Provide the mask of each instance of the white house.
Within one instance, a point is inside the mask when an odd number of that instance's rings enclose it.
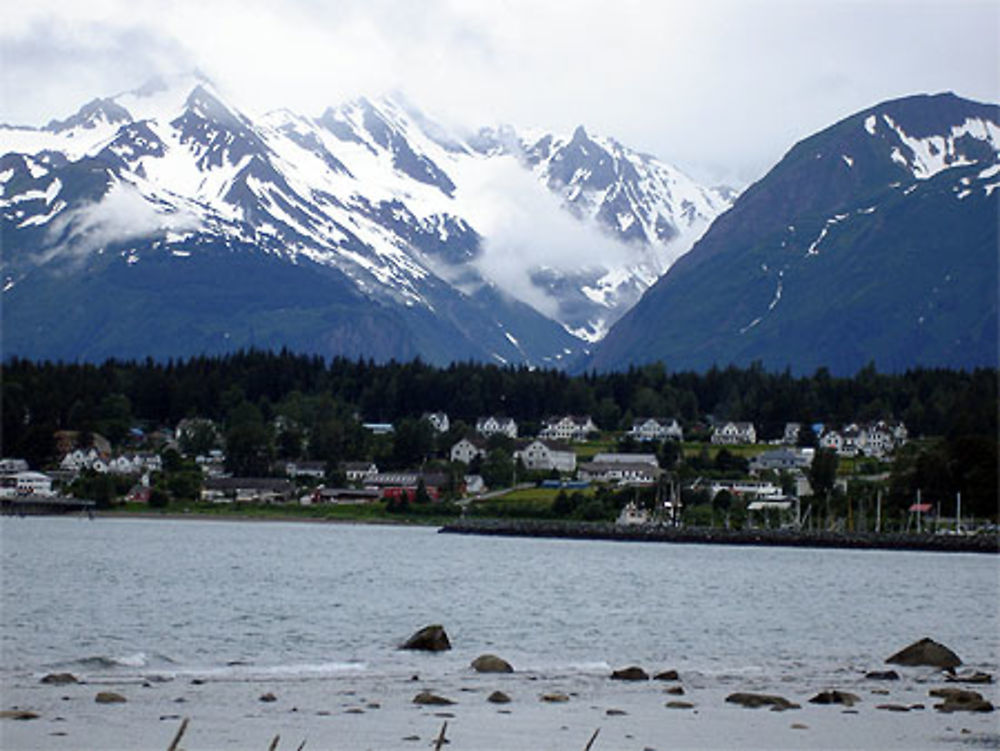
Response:
[[[325,476],[326,463],[322,461],[290,461],[285,464],[285,471],[287,476],[291,478],[306,477],[317,479],[323,479]]]
[[[610,483],[620,485],[647,485],[655,483],[662,472],[658,466],[644,461],[629,462],[623,461],[598,461],[596,455],[593,462],[581,463],[578,474],[579,479],[597,483]]]
[[[348,482],[366,482],[377,475],[379,470],[375,462],[357,461],[343,462],[340,466]]]
[[[711,441],[714,444],[723,445],[752,444],[756,443],[756,433],[754,425],[748,422],[727,422],[718,424],[713,430]]]
[[[94,464],[100,460],[100,455],[95,448],[83,449],[78,448],[71,451],[66,454],[61,461],[60,466],[61,469],[78,472],[84,469],[92,468]]]
[[[443,412],[430,412],[422,414],[422,418],[431,424],[435,431],[439,433],[446,433],[450,428],[450,423],[448,415]]]
[[[785,424],[782,440],[782,443],[789,446],[797,446],[802,426],[800,422],[789,422]]]
[[[485,441],[477,438],[463,438],[451,447],[450,458],[452,462],[462,462],[469,465],[477,456],[485,458],[487,452]]]
[[[106,471],[113,474],[127,475],[142,474],[146,472],[162,471],[162,460],[160,455],[149,453],[141,454],[123,454],[109,460],[106,464]],[[99,471],[95,463],[91,466]]]
[[[802,449],[783,448],[765,452],[750,459],[749,464],[749,469],[752,474],[766,470],[795,472],[802,471],[811,466],[815,453],[813,449]]]
[[[476,432],[484,436],[489,436],[497,434],[505,435],[512,439],[517,437],[517,423],[511,418],[490,416],[478,418],[476,425]]]
[[[570,473],[576,471],[576,454],[569,445],[557,442],[538,440],[536,439],[514,453],[514,459],[520,458],[526,469],[533,471],[548,471],[555,470],[566,473]]]
[[[7,474],[28,471],[30,466],[26,460],[18,458],[4,458],[0,460],[0,474]]]
[[[683,430],[675,418],[658,418],[648,417],[635,420],[626,435],[641,442],[660,441],[668,439],[683,441]]]
[[[0,495],[29,495],[50,496],[54,495],[52,488],[52,478],[42,472],[22,471],[4,475],[0,484],[2,488]]]
[[[890,453],[898,446],[906,442],[907,432],[903,423],[889,423],[882,421],[863,425],[851,424],[839,430],[827,430],[820,436],[819,443],[821,447],[835,451],[838,455],[850,457],[861,455],[871,457],[880,458]]]
[[[579,416],[568,415],[560,417],[550,417],[544,421],[542,430],[538,433],[538,438],[545,440],[570,441],[584,441],[590,433],[598,432],[598,428],[590,416]]]

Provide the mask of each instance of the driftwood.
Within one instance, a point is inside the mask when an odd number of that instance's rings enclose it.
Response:
[[[434,751],[440,751],[446,741],[446,731],[448,723],[445,721],[442,727],[438,737],[435,742]]]
[[[600,728],[597,728],[584,748],[584,751],[590,751],[600,731]]]
[[[189,718],[184,718],[178,730],[169,746],[166,751],[178,751],[179,744],[189,724]],[[276,735],[270,745],[268,751],[276,751],[280,739],[280,735]],[[303,751],[307,741],[303,740],[296,751]],[[444,733],[444,728],[442,728],[442,738]],[[445,727],[448,725],[445,722]]]
[[[167,751],[177,751],[178,746],[186,730],[189,723],[189,718],[184,718],[173,740],[168,747]]]

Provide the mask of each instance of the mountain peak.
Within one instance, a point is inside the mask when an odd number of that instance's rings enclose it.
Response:
[[[113,124],[130,122],[132,117],[128,110],[116,103],[112,98],[96,98],[82,106],[78,112],[64,120],[52,120],[45,126],[44,130],[59,133],[76,128],[94,129],[102,124]]]

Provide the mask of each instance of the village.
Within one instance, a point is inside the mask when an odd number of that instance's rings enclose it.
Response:
[[[32,469],[24,460],[9,457],[0,461],[0,495],[5,513],[76,499],[89,508],[206,510],[290,509],[322,514],[331,508],[348,517],[353,509],[368,518],[377,510],[389,515],[537,517],[613,521],[620,525],[643,525],[853,529],[862,526],[878,531],[882,526],[880,493],[888,484],[893,453],[909,439],[905,425],[895,420],[832,427],[788,422],[780,439],[759,443],[753,423],[712,420],[689,428],[698,438],[686,441],[684,428],[676,418],[639,417],[624,431],[601,431],[589,415],[561,415],[544,419],[526,438],[514,417],[483,415],[470,425],[452,422],[446,413],[435,412],[395,424],[358,421],[372,445],[384,447],[367,457],[349,457],[336,463],[299,457],[269,462],[267,473],[239,474],[227,455],[221,426],[203,418],[185,418],[171,430],[130,431],[123,446],[114,446],[103,436],[62,431],[57,437],[61,458],[56,466]],[[960,509],[917,499],[887,523],[915,530],[936,527],[958,529]],[[419,462],[402,466],[396,450],[406,430],[424,435]],[[279,418],[273,427],[277,435],[290,427]]]

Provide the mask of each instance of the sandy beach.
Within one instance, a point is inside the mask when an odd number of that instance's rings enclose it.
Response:
[[[946,685],[942,676],[924,670],[906,671],[900,681],[875,681],[847,674],[839,686],[804,687],[759,676],[733,674],[710,681],[681,673],[679,681],[616,681],[600,670],[584,675],[478,674],[471,670],[426,681],[408,674],[369,676],[361,672],[293,679],[258,675],[224,678],[150,675],[148,680],[89,679],[87,683],[45,685],[35,675],[3,689],[3,706],[38,713],[34,720],[0,720],[0,745],[6,749],[167,749],[185,717],[190,721],[179,747],[190,750],[268,748],[278,734],[278,749],[283,749],[391,749],[432,748],[446,721],[448,749],[525,749],[582,750],[598,730],[590,749],[776,749],[999,748],[998,713],[940,712],[929,690]],[[724,700],[736,690],[778,694],[801,706],[783,711],[744,708]],[[853,706],[811,704],[808,699],[827,687],[852,691],[861,700]],[[423,690],[455,702],[448,705],[420,706],[412,701]],[[94,700],[99,691],[120,693],[127,701],[102,705]],[[997,703],[996,684],[968,686]],[[494,690],[508,694],[511,703],[495,704],[487,700]],[[877,707],[894,704],[897,712]]]

